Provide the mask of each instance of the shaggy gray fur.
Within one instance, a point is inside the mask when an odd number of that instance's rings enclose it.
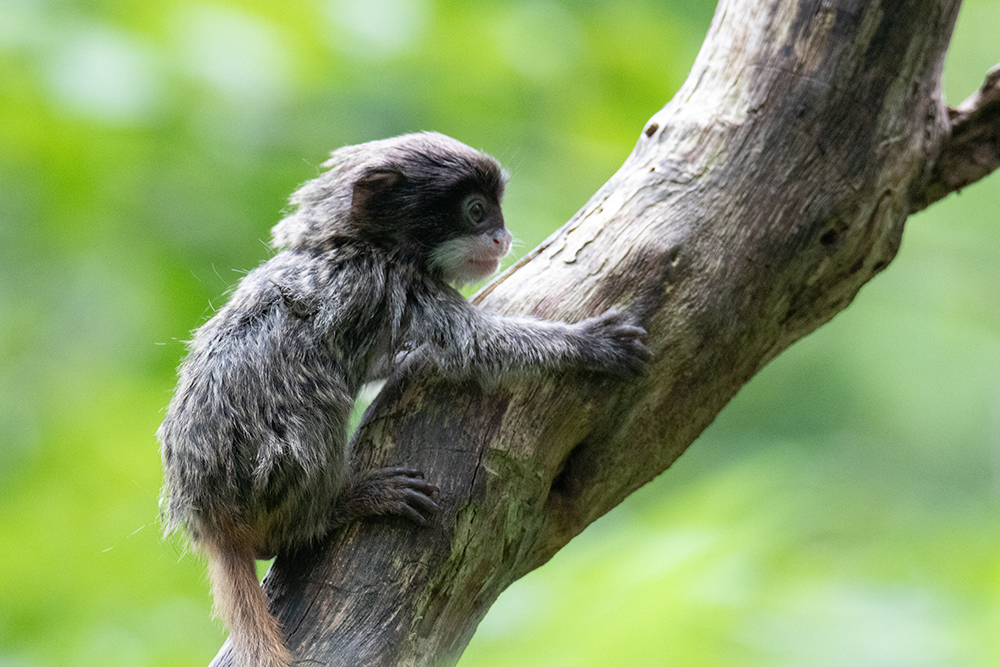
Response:
[[[168,531],[183,525],[194,544],[209,556],[217,607],[232,629],[237,658],[244,665],[283,665],[289,660],[252,575],[252,558],[267,557],[323,537],[333,527],[370,514],[395,513],[425,524],[434,513],[436,488],[411,469],[384,469],[350,477],[346,423],[360,386],[385,370],[402,350],[409,350],[412,363],[432,363],[445,375],[493,384],[524,373],[577,367],[628,376],[641,371],[650,353],[640,342],[644,332],[614,311],[576,324],[494,316],[471,306],[447,281],[476,279],[492,271],[511,243],[499,209],[505,177],[494,159],[441,134],[423,133],[343,148],[333,153],[327,171],[292,195],[295,211],[272,230],[278,253],[243,279],[227,304],[195,333],[165,420],[159,430],[165,474],[165,523]]]

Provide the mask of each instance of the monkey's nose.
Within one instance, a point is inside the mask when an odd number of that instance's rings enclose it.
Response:
[[[509,249],[512,242],[512,234],[505,228],[498,230],[493,234],[492,242],[500,247],[501,251],[505,254]]]

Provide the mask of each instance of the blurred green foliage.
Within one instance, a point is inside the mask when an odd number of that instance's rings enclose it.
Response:
[[[156,521],[160,467],[154,435],[187,337],[244,271],[268,256],[264,243],[289,194],[337,146],[420,129],[437,129],[497,155],[514,174],[504,208],[524,252],[570,216],[622,162],[646,121],[681,85],[708,26],[715,3],[674,0],[578,1],[338,0],[278,3],[255,0],[0,0],[0,665],[7,667],[207,664],[225,635],[212,621],[202,565],[175,541],[161,542]],[[1000,183],[995,176],[911,219],[898,259],[829,325],[792,348],[754,379],[678,464],[583,534],[545,567],[516,583],[493,607],[461,663],[465,667],[627,665],[767,666],[828,665],[929,666],[1000,665]],[[973,91],[996,60],[1000,2],[969,0],[963,9],[945,74],[951,103]]]

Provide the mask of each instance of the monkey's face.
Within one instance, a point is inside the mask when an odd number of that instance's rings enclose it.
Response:
[[[455,213],[455,228],[457,235],[440,243],[431,253],[429,260],[431,268],[440,272],[445,281],[455,284],[463,284],[485,279],[497,271],[501,260],[510,252],[512,237],[505,226],[499,202],[494,198],[475,192],[464,197]]]

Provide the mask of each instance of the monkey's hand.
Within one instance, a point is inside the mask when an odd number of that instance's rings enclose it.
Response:
[[[440,508],[434,501],[438,493],[438,487],[424,480],[422,472],[410,468],[391,467],[378,469],[357,475],[337,499],[331,513],[330,529],[335,528],[367,516],[393,514],[406,518],[421,526],[427,526]]]
[[[610,309],[604,313],[582,321],[575,325],[583,339],[581,363],[586,370],[609,373],[628,378],[643,374],[653,356],[652,352],[643,342],[647,332],[641,327],[636,325],[628,315],[615,309]]]

